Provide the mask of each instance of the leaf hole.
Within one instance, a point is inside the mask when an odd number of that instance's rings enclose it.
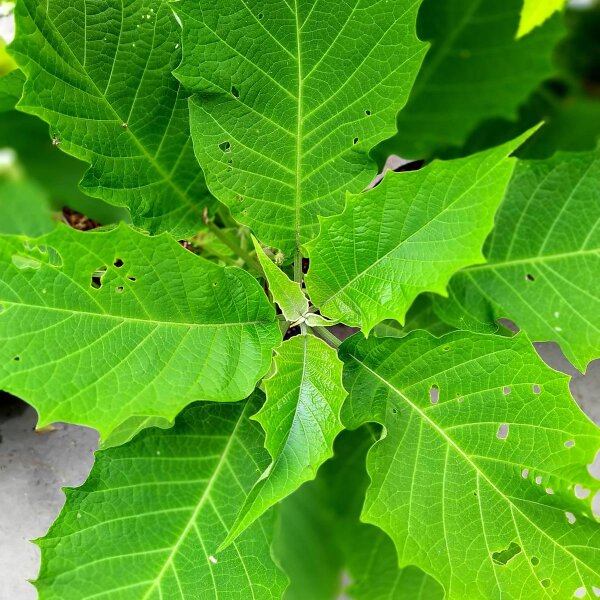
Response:
[[[535,281],[535,277],[531,274],[527,273],[525,276],[526,281],[530,282],[534,282]]]
[[[538,395],[541,393],[541,389],[540,385],[536,384],[534,384],[532,390],[534,394]]]
[[[353,141],[354,146],[355,145],[358,144],[359,140],[358,136],[357,138],[356,136]]]
[[[565,514],[567,520],[570,525],[574,524],[576,521],[576,519],[575,515],[571,512],[566,511]]]
[[[510,387],[504,385],[503,390],[504,395],[508,395],[512,392],[511,391]]]
[[[118,258],[117,258],[114,263],[113,263],[116,268],[120,268],[122,267],[124,263],[122,259]]]
[[[501,565],[505,565],[522,551],[521,547],[515,542],[511,542],[509,546],[506,549],[492,553],[492,560],[497,564]]]
[[[229,141],[225,141],[219,144],[219,148],[223,153],[227,153],[231,152],[231,144]]]
[[[136,277],[130,276],[128,276],[127,279],[132,282],[135,282],[137,280]]]
[[[505,423],[499,425],[499,427],[496,435],[498,439],[503,440],[507,439],[509,432],[509,424]]]
[[[445,346],[444,348],[443,346],[443,351],[446,352],[450,351],[450,347],[449,346]]]
[[[263,13],[259,13],[258,15],[258,19],[261,20],[264,18],[264,14]]]
[[[398,412],[396,408],[392,408],[392,412],[395,416]]]
[[[535,483],[540,486],[543,480],[542,476],[538,476],[535,479]]]
[[[119,294],[123,293],[124,289],[124,287],[123,286],[119,286],[117,287],[116,288],[116,293],[120,293]]]
[[[525,468],[524,468],[521,473],[521,475],[523,479],[527,479],[529,475],[529,469]]]
[[[12,255],[12,261],[15,267],[21,270],[26,270],[28,269],[37,270],[41,267],[42,263],[35,259],[17,254]]]
[[[574,595],[575,598],[583,598],[586,596],[587,592],[585,587],[583,585],[575,590]]]
[[[231,95],[237,99],[240,97],[240,92],[238,88],[234,86],[231,87]]]
[[[550,579],[544,579],[540,581],[541,585],[545,588],[549,588],[551,584],[551,583]]]
[[[554,495],[554,490],[551,488],[546,488],[546,490],[545,490],[548,495]]]
[[[20,360],[20,356],[16,356],[12,359],[16,362],[19,362]]]
[[[102,286],[102,279],[105,274],[107,270],[107,266],[103,266],[98,269],[92,273],[91,278],[91,287],[95,289],[100,289]]]
[[[531,559],[531,563],[534,567],[535,566],[539,565],[540,561],[538,557],[534,556],[532,556]]]
[[[571,440],[567,440],[564,444],[565,447],[567,448],[571,448],[575,446],[575,442],[572,438]]]
[[[589,489],[585,488],[579,484],[576,484],[574,490],[575,495],[577,498],[582,500],[587,498],[590,494],[591,493]]]
[[[371,116],[372,114],[371,110],[366,110],[365,113],[367,116]]]
[[[437,385],[432,385],[429,391],[430,399],[431,404],[434,405],[438,403],[439,399],[439,389]]]

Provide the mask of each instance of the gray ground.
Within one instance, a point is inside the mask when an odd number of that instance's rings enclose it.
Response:
[[[39,562],[38,548],[28,541],[43,535],[58,513],[64,500],[60,487],[80,485],[86,477],[93,462],[93,451],[97,444],[97,434],[89,429],[61,424],[56,425],[54,430],[42,433],[33,431],[36,419],[35,412],[28,407],[22,412],[6,405],[0,405],[0,434],[2,438],[0,445],[0,600],[35,600],[37,594],[27,580],[36,576]],[[585,377],[577,373],[565,360],[558,349],[550,344],[544,344],[540,351],[550,365],[573,375],[572,390],[575,398],[590,417],[600,424],[600,360],[591,364]]]

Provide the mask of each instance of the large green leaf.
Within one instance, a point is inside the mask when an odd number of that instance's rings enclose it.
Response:
[[[189,133],[187,95],[170,73],[180,60],[180,29],[168,4],[162,0],[135,0],[124,3],[77,0],[21,0],[16,7],[17,38],[10,48],[27,77],[23,98],[17,106],[22,110],[38,116],[50,124],[61,149],[91,164],[81,184],[84,192],[129,209],[134,223],[153,233],[167,231],[178,237],[188,236],[197,230],[205,207],[215,203],[206,190],[203,176],[195,160]]]
[[[452,275],[464,266],[483,262],[482,245],[493,225],[493,218],[514,167],[514,160],[506,157],[520,142],[514,141],[508,144],[465,159],[445,162],[437,161],[419,171],[403,173],[388,172],[379,186],[365,193],[348,196],[346,210],[339,216],[321,219],[321,231],[318,238],[306,245],[311,267],[305,280],[311,301],[320,308],[322,314],[350,325],[359,326],[367,332],[383,319],[395,319],[403,323],[407,310],[420,293],[430,291],[445,295],[446,285]]]
[[[600,356],[600,295],[598,288],[600,272],[600,149],[590,153],[572,154],[561,153],[546,161],[520,161],[496,219],[496,225],[486,245],[487,264],[462,270],[450,283],[450,300],[437,302],[436,309],[443,318],[458,326],[482,331],[495,329],[495,320],[502,317],[511,319],[535,341],[556,341],[577,368],[583,371],[589,361]]]
[[[524,36],[543,23],[556,12],[564,8],[567,4],[567,0],[522,0],[523,4],[518,32],[517,33],[518,37]]]
[[[513,338],[457,332],[438,339],[425,332],[416,332],[402,339],[354,336],[339,349],[345,364],[345,383],[350,395],[343,411],[343,422],[353,428],[368,420],[383,423],[387,434],[369,452],[368,469],[372,481],[361,518],[386,530],[397,546],[400,565],[415,564],[444,584],[447,599],[477,599],[569,598],[582,587],[590,591],[600,583],[600,525],[592,515],[592,497],[600,486],[588,471],[600,447],[600,432],[579,409],[569,394],[568,378],[543,364],[524,334]]]
[[[445,146],[461,145],[478,124],[492,118],[516,119],[518,107],[543,80],[554,74],[552,59],[556,44],[565,31],[558,16],[530,35],[520,40],[515,40],[522,0],[424,0],[419,16],[418,31],[420,38],[430,41],[432,45],[414,86],[408,103],[398,116],[398,134],[379,149],[385,154],[395,153],[405,158],[422,158],[429,157]]]
[[[255,418],[262,426],[266,433],[266,447],[273,459],[249,494],[246,502],[227,539],[227,544],[269,508],[290,494],[306,481],[315,477],[317,470],[333,453],[333,443],[336,436],[342,429],[339,414],[347,394],[342,385],[342,364],[335,351],[322,340],[312,335],[298,335],[284,342],[277,350],[274,362],[277,371],[264,382],[267,400]]]
[[[320,469],[316,480],[309,482],[282,503],[280,511],[280,524],[274,546],[277,557],[291,582],[284,596],[284,600],[337,600],[343,588],[344,597],[356,600],[441,600],[444,592],[437,582],[415,567],[398,568],[397,554],[390,538],[378,528],[358,521],[369,479],[365,470],[365,454],[375,439],[369,427],[355,432],[343,432],[335,441],[335,458],[329,461]]]
[[[56,224],[52,216],[49,203],[48,197],[44,190],[34,182],[25,179],[3,176],[0,172],[0,234],[16,234],[32,236],[39,236],[52,230]],[[20,168],[15,165],[15,169]]]
[[[331,215],[342,211],[346,189],[357,193],[367,186],[377,171],[367,154],[374,145],[395,132],[395,114],[405,104],[427,46],[418,40],[415,30],[419,0],[337,2],[333,0],[271,0],[265,3],[254,0],[182,0],[174,5],[183,23],[183,61],[176,73],[185,86],[198,93],[191,101],[191,125],[196,155],[207,176],[208,188],[230,208],[235,219],[251,227],[262,242],[288,253],[316,235],[318,228],[317,215]]]
[[[47,236],[33,240],[11,236],[0,238],[0,387],[32,403],[40,414],[40,425],[59,420],[89,425],[98,429],[103,436],[131,416],[158,416],[171,419],[188,403],[199,398],[218,401],[239,400],[249,395],[270,365],[272,349],[281,340],[273,309],[257,281],[241,269],[216,266],[184,249],[167,234],[153,238],[142,235],[124,225],[107,232],[79,232],[62,226]]]
[[[232,404],[199,403],[187,408],[170,430],[147,429],[127,445],[98,452],[90,477],[81,488],[66,490],[67,501],[64,509],[45,537],[37,542],[42,552],[42,565],[36,585],[41,600],[83,600],[97,598],[116,600],[246,600],[279,600],[285,586],[285,578],[272,561],[270,554],[271,518],[264,517],[226,551],[215,556],[218,547],[255,479],[268,462],[259,427],[247,418],[261,403],[257,393],[247,402]]]

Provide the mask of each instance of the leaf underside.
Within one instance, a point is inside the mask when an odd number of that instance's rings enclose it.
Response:
[[[207,191],[202,173],[195,160],[189,133],[187,95],[171,73],[180,60],[180,29],[167,2],[160,0],[135,0],[124,3],[77,0],[22,0],[16,7],[17,36],[10,49],[27,78],[19,109],[38,116],[49,124],[61,149],[91,164],[80,186],[86,193],[129,209],[134,224],[153,233],[167,231],[179,238],[190,236],[198,230],[204,208],[214,207],[215,201]]]
[[[485,254],[489,263],[463,270],[450,281],[450,300],[436,299],[435,310],[447,321],[459,327],[483,331],[494,331],[497,318],[510,318],[535,341],[556,341],[567,357],[579,370],[584,371],[589,361],[600,356],[600,295],[598,291],[600,272],[600,149],[590,153],[572,154],[561,153],[546,161],[520,161],[496,218],[496,225],[486,245]]]
[[[68,489],[65,508],[46,536],[37,542],[42,552],[42,567],[36,585],[41,600],[83,600],[94,598],[110,600],[239,600],[253,598],[257,600],[278,600],[284,591],[285,578],[272,561],[270,554],[272,515],[255,524],[226,551],[215,556],[218,547],[255,479],[268,462],[260,428],[247,418],[260,406],[261,394],[256,394],[246,402],[231,404],[199,403],[187,408],[177,419],[175,426],[169,430],[147,429],[125,446],[97,452],[95,465],[86,483],[78,489]]]
[[[346,209],[340,216],[321,219],[322,227],[319,237],[305,246],[311,261],[306,283],[309,295],[322,314],[350,325],[359,326],[367,333],[383,319],[395,319],[402,323],[410,306],[420,293],[430,291],[445,295],[446,286],[451,276],[462,267],[483,262],[481,249],[484,241],[493,226],[493,219],[516,162],[506,157],[522,139],[468,158],[448,162],[436,161],[419,171],[404,173],[388,172],[379,186],[365,193],[348,196]]]
[[[190,103],[192,133],[196,155],[206,175],[210,191],[231,209],[234,218],[252,228],[261,241],[288,254],[318,233],[317,215],[334,215],[343,209],[346,189],[357,193],[368,185],[377,171],[367,152],[376,144],[395,132],[395,115],[406,101],[427,46],[418,40],[415,29],[420,0],[334,2],[330,0],[271,0],[266,2],[234,0],[183,0],[174,5],[183,23],[183,60],[175,75],[195,94]]]
[[[272,349],[281,339],[273,310],[257,281],[240,268],[222,268],[190,253],[169,236],[147,237],[123,225],[108,232],[79,232],[62,225],[51,234],[34,240],[8,236],[0,237],[0,387],[30,402],[40,413],[40,426],[59,420],[97,427],[103,437],[129,417],[156,416],[171,420],[188,403],[199,398],[218,401],[238,400],[248,396],[270,365]]]
[[[372,481],[361,518],[384,529],[395,542],[401,565],[414,564],[441,581],[449,600],[503,598],[570,598],[581,586],[589,590],[600,585],[600,528],[591,511],[592,498],[600,486],[587,470],[600,447],[600,434],[570,397],[567,377],[546,367],[523,334],[513,338],[457,332],[438,339],[425,332],[416,332],[404,338],[366,339],[357,334],[341,347],[341,358],[346,362],[344,383],[350,394],[342,415],[345,426],[356,427],[365,421],[377,421],[385,425],[386,435],[369,452],[368,469]]]

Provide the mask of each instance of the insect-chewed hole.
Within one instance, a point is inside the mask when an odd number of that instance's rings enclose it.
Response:
[[[434,405],[438,403],[439,399],[439,389],[437,385],[432,385],[432,386],[429,391],[430,398],[430,402]]]
[[[575,441],[572,439],[565,441],[564,445],[566,448],[570,448],[574,446],[575,446]]]
[[[543,479],[542,476],[536,476],[535,481],[535,482],[537,485],[541,485]]]
[[[529,474],[529,469],[525,468],[522,471],[521,475],[523,479],[527,479]]]
[[[367,116],[371,116],[372,115],[372,111],[370,110],[366,110],[365,113]]]
[[[498,429],[496,434],[498,439],[503,440],[507,439],[509,432],[509,424],[505,423],[499,425]]]
[[[225,141],[219,144],[219,148],[222,152],[227,153],[231,152],[231,144],[229,141]]]
[[[492,553],[492,559],[494,563],[501,565],[505,565],[522,551],[521,547],[515,542],[511,542],[509,546],[505,549]]]
[[[550,579],[547,579],[547,578],[540,581],[541,585],[545,588],[549,588],[551,584],[551,583]]]
[[[102,279],[105,274],[108,266],[104,265],[92,273],[91,278],[91,287],[95,289],[100,289],[102,286]]]
[[[355,145],[358,144],[359,140],[358,136],[357,138],[356,136],[353,141],[354,146]]]
[[[589,489],[585,488],[579,484],[576,484],[574,490],[575,495],[577,498],[582,500],[587,498],[590,494],[591,493]]]
[[[571,512],[567,511],[566,513],[565,511],[565,515],[569,524],[573,525],[576,521],[576,518],[574,514]]]
[[[20,356],[16,356],[12,359],[16,362],[19,362],[20,360]]]
[[[258,15],[258,19],[261,20],[264,18],[264,14],[263,13],[259,13]]]
[[[116,288],[116,292],[120,294],[121,293],[123,293],[124,289],[124,287],[123,286],[119,286]]]
[[[533,566],[537,566],[538,565],[540,561],[538,557],[534,556],[532,556],[531,559],[531,563]]]
[[[398,410],[396,408],[392,408],[392,412],[395,416],[398,412]]]
[[[508,395],[512,392],[511,391],[510,387],[504,385],[503,390],[504,395]]]
[[[232,86],[231,89],[231,93],[235,98],[239,98],[240,96],[240,92],[238,88],[234,86]]]
[[[583,598],[587,595],[587,591],[585,587],[584,586],[580,586],[580,587],[576,589],[573,595],[576,598]]]
[[[538,395],[541,393],[541,389],[540,385],[536,384],[534,384],[532,390],[534,394]]]
[[[535,281],[535,277],[532,274],[528,273],[525,276],[526,281],[530,282],[534,282]]]
[[[135,282],[137,280],[136,277],[130,276],[128,276],[127,279],[132,282]]]
[[[116,268],[120,268],[122,267],[124,263],[122,259],[118,258],[113,263]]]

